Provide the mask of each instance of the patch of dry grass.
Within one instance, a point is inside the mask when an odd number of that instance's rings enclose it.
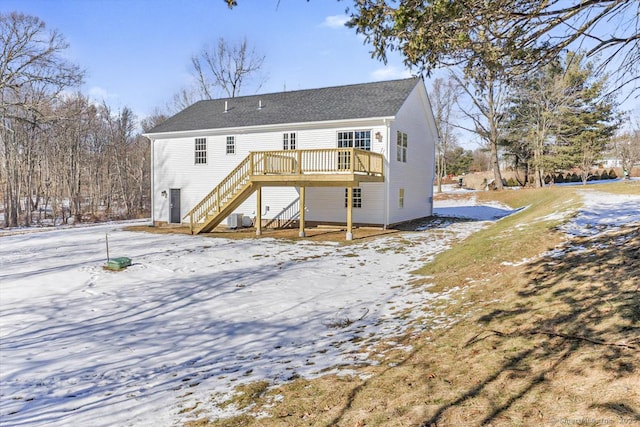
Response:
[[[236,394],[232,397],[221,404],[220,407],[224,408],[228,406],[233,406],[240,410],[245,409],[253,405],[255,401],[264,395],[269,386],[269,382],[264,380],[262,381],[258,381],[248,384],[239,385],[236,389]]]
[[[592,191],[602,191],[615,194],[627,194],[636,195],[640,194],[640,181],[636,180],[626,180],[622,181],[618,181],[613,183],[600,184],[593,186],[580,186],[581,189]]]
[[[420,269],[415,273],[437,278],[435,290],[443,290],[466,283],[469,277],[477,281],[490,279],[504,271],[502,263],[517,263],[553,248],[563,237],[553,231],[557,226],[572,215],[572,211],[579,199],[572,188],[556,188],[549,189],[531,189],[512,191],[476,193],[479,202],[499,201],[521,211],[500,220],[490,227],[479,231],[464,241],[457,244],[449,250],[436,256],[435,260]],[[564,215],[551,215],[562,211]]]
[[[344,244],[356,243],[391,234],[396,234],[400,230],[392,229],[385,229],[373,227],[357,227],[353,229],[353,240],[349,242],[345,241],[345,227],[310,227],[305,230],[306,237],[299,237],[299,228],[275,229],[271,228],[263,229],[261,236],[256,236],[256,232],[254,227],[238,229],[227,229],[223,227],[218,227],[212,232],[200,234],[199,237],[206,238],[221,238],[234,240],[274,238],[291,241],[302,240],[333,242],[346,243]],[[141,226],[131,226],[124,228],[126,231],[145,232],[160,234],[190,234],[190,230],[188,226],[152,226],[145,225]]]
[[[527,209],[500,221],[453,248],[423,270],[436,285],[434,289],[446,290],[456,286],[462,289],[457,298],[437,307],[459,321],[449,328],[408,333],[395,339],[400,345],[411,345],[409,352],[381,341],[371,352],[371,358],[379,363],[364,367],[349,367],[358,375],[348,376],[326,375],[313,380],[299,379],[261,393],[254,398],[247,414],[224,420],[203,419],[188,426],[455,426],[606,425],[640,425],[640,266],[640,231],[635,227],[626,227],[593,237],[577,238],[560,244],[560,236],[553,230],[560,220],[550,214],[570,207],[577,199],[574,189],[557,187],[551,189],[501,192],[482,195],[517,207],[527,205]],[[564,251],[564,256],[539,255],[552,247]],[[533,260],[514,265],[502,263],[529,257]],[[267,413],[268,417],[254,418],[258,413]],[[624,186],[613,191],[626,191]]]

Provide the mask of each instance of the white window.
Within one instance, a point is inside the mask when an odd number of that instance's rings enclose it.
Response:
[[[292,133],[284,133],[283,136],[283,150],[295,150],[297,146],[296,139],[296,133],[294,132],[290,132]]]
[[[361,208],[362,206],[362,189],[360,188],[353,188],[352,201],[352,207],[355,208]],[[345,202],[344,204],[346,209],[348,206],[348,188],[345,188]]]
[[[371,150],[371,133],[370,129],[365,131],[354,131],[354,148],[357,148],[369,151]]]
[[[371,130],[358,130],[356,131],[342,131],[338,132],[337,137],[338,148],[356,148],[371,151]],[[348,170],[351,165],[350,152],[346,151],[344,152],[338,152],[338,170]]]
[[[404,188],[400,188],[399,191],[398,207],[403,209],[404,205],[405,192]]]
[[[407,134],[399,131],[397,133],[397,161],[402,162],[407,162],[407,155],[408,139]]]
[[[207,142],[206,138],[195,138],[195,164],[207,164]]]
[[[358,130],[356,131],[342,131],[338,132],[338,148],[356,148],[371,151],[371,130]]]
[[[230,155],[231,154],[235,154],[236,150],[235,143],[235,137],[233,136],[227,136],[226,139],[226,154]]]

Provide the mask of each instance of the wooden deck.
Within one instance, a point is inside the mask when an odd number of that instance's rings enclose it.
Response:
[[[258,192],[257,203],[261,207],[261,188],[265,186],[291,186],[300,187],[300,235],[304,236],[304,200],[306,187],[345,187],[349,189],[348,195],[352,195],[352,188],[359,186],[361,182],[384,182],[384,157],[380,154],[353,148],[338,148],[334,149],[266,151],[252,152],[183,218],[189,218],[192,235],[210,231],[232,212],[254,192]],[[349,202],[347,216],[347,240],[351,234],[351,204]],[[257,208],[256,233],[261,234],[261,208]]]

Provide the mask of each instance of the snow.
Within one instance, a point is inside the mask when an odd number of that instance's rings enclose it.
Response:
[[[581,191],[580,193],[583,199],[583,205],[578,216],[573,220],[566,224],[562,227],[563,231],[570,235],[579,236],[591,236],[611,228],[617,227],[638,222],[640,217],[640,195],[613,195],[609,193],[597,191]]]
[[[331,372],[354,376],[353,366],[376,363],[371,345],[381,341],[390,344],[410,326],[426,329],[447,327],[455,321],[433,307],[435,302],[453,299],[462,289],[454,289],[446,293],[429,292],[428,287],[413,287],[411,272],[427,263],[434,255],[512,211],[501,205],[476,206],[474,197],[465,201],[442,203],[435,211],[441,217],[418,228],[422,231],[400,233],[358,243],[344,244],[307,241],[284,241],[267,238],[243,240],[216,239],[197,236],[125,232],[121,223],[30,233],[0,235],[0,425],[5,426],[63,426],[74,425],[111,426],[178,425],[194,415],[186,409],[196,407],[213,417],[232,415],[234,408],[222,410],[215,405],[239,384],[264,379],[275,385],[300,376],[310,378]],[[633,221],[640,222],[640,197],[585,195],[585,209],[566,227],[569,232]],[[120,273],[103,270],[105,260],[105,235],[108,235],[111,257],[128,256],[134,264]],[[449,215],[471,219],[463,222],[447,220]]]
[[[434,207],[434,216],[450,217],[474,220],[481,220],[488,221],[497,220],[515,212],[509,206],[496,202],[485,202],[483,205],[478,203],[475,192],[470,192],[467,190],[454,190],[449,193],[463,194],[468,197],[450,199],[439,201]]]
[[[433,227],[349,245],[308,241],[290,242],[268,238],[244,240],[213,239],[199,236],[146,234],[124,231],[121,223],[7,235],[0,237],[0,363],[0,415],[3,425],[19,426],[118,425],[176,425],[191,415],[180,410],[197,406],[213,416],[231,414],[234,408],[221,412],[212,396],[222,399],[237,384],[264,379],[276,384],[299,376],[312,377],[331,372],[352,374],[348,367],[369,363],[368,348],[379,340],[391,340],[419,317],[422,328],[443,328],[455,321],[436,311],[427,314],[419,308],[434,301],[451,298],[457,290],[439,294],[411,286],[412,272],[452,244],[486,225],[487,221],[454,222],[441,217]],[[131,257],[134,265],[121,272],[104,271],[107,234],[111,257]]]

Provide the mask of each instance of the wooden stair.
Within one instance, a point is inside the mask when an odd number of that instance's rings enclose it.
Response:
[[[210,192],[192,209],[186,214],[184,218],[189,217],[190,223],[191,234],[197,234],[212,231],[225,218],[230,214],[256,190],[257,185],[250,180],[250,154],[241,163]]]

